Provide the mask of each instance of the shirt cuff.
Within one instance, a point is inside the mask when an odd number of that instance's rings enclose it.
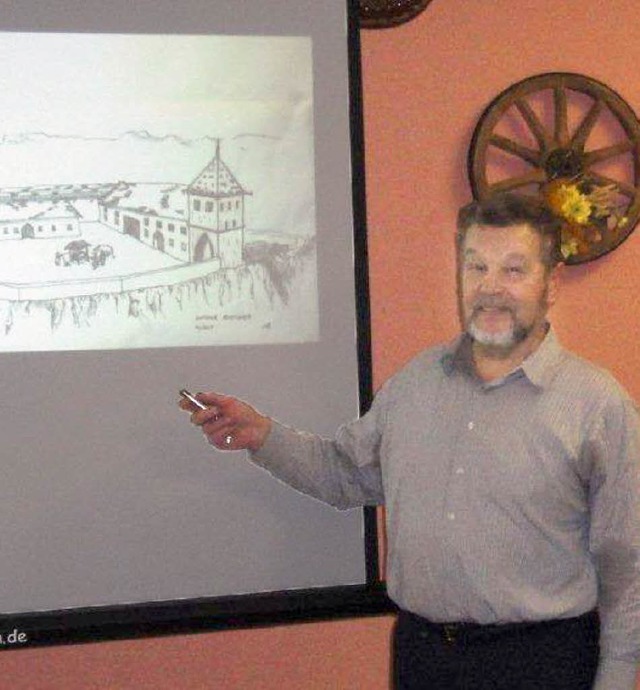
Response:
[[[255,451],[248,451],[249,459],[255,464],[262,467],[268,467],[271,459],[282,455],[283,448],[287,448],[291,433],[295,435],[295,432],[276,421],[271,419],[271,428],[268,435],[259,450]]]
[[[623,660],[607,658],[601,658],[593,690],[636,690],[637,676],[638,665]]]

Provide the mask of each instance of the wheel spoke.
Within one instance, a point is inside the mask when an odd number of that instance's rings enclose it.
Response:
[[[640,122],[628,105],[614,92],[605,85],[582,75],[565,72],[549,72],[525,79],[508,87],[492,101],[483,113],[474,131],[468,158],[468,171],[474,196],[481,199],[491,194],[509,192],[541,199],[554,192],[555,185],[571,184],[588,197],[594,214],[593,233],[586,233],[585,245],[565,259],[568,264],[577,264],[593,260],[616,248],[637,225],[640,217]]]
[[[551,146],[551,142],[541,122],[527,101],[523,99],[516,99],[515,105],[537,142],[540,149],[543,153],[549,150]]]
[[[614,145],[591,151],[584,154],[583,159],[585,165],[588,166],[605,161],[623,154],[631,152],[635,149],[636,145],[634,142],[628,140]]]
[[[541,159],[539,152],[533,150],[515,141],[497,134],[493,134],[489,140],[489,144],[516,156],[535,166],[540,167]]]
[[[621,181],[596,173],[589,171],[589,179],[599,186],[604,187],[610,185],[614,185],[621,194],[632,199],[636,197],[637,190],[634,186],[628,183]]]
[[[581,152],[583,151],[587,140],[599,116],[602,111],[603,105],[602,101],[598,99],[594,102],[571,139],[571,147],[574,151]]]
[[[569,141],[567,113],[567,97],[565,89],[561,86],[554,87],[554,142],[560,147],[566,147]]]
[[[506,179],[489,185],[489,191],[492,193],[500,193],[513,190],[533,184],[542,184],[547,180],[543,170],[536,169],[522,175]]]

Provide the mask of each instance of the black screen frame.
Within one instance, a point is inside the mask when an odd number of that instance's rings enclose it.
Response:
[[[377,508],[365,506],[363,545],[365,556],[366,580],[365,584],[207,598],[33,612],[0,616],[1,650],[157,636],[293,623],[302,621],[325,620],[387,614],[396,608],[388,598],[384,582],[381,578],[379,558],[380,550]],[[350,92],[349,112],[351,144],[354,263],[356,299],[356,329],[360,414],[366,412],[373,398],[366,214],[365,159],[360,43],[357,0],[345,0],[347,5],[348,69]]]

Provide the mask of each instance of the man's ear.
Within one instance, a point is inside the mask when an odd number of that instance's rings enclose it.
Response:
[[[564,263],[559,263],[551,269],[548,278],[548,293],[547,298],[549,307],[553,306],[557,300],[561,282],[561,278],[564,268]]]

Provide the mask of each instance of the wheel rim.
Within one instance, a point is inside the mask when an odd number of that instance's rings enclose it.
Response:
[[[431,0],[359,0],[359,15],[360,25],[362,28],[371,29],[390,28],[406,22],[412,19],[424,10]]]
[[[468,157],[469,178],[474,198],[481,199],[494,193],[507,192],[536,195],[545,199],[550,185],[574,186],[588,199],[593,191],[608,190],[611,213],[607,216],[593,216],[580,227],[569,221],[563,231],[563,252],[565,234],[580,233],[583,242],[564,258],[567,264],[583,263],[600,257],[616,248],[632,233],[640,215],[640,124],[633,111],[617,93],[602,83],[582,75],[569,73],[547,73],[528,78],[509,87],[495,98],[483,112],[474,131]]]

